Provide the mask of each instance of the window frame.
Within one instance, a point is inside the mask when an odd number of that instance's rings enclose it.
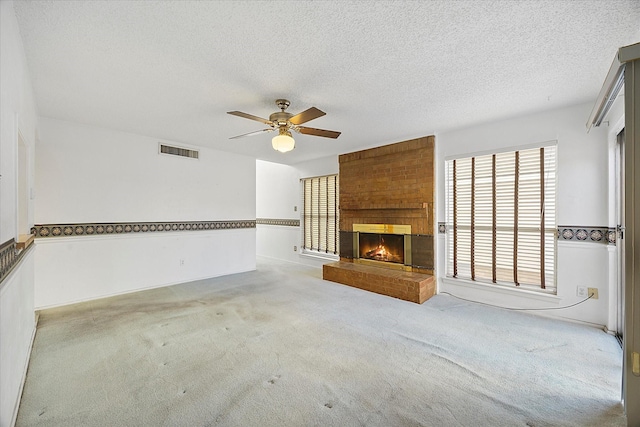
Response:
[[[445,269],[444,278],[455,281],[469,283],[473,285],[480,284],[484,286],[497,287],[505,289],[514,289],[525,290],[548,295],[557,295],[557,279],[558,275],[557,266],[558,251],[557,244],[558,190],[559,172],[558,168],[559,150],[558,140],[550,140],[545,142],[506,147],[493,150],[486,150],[468,153],[463,153],[444,157],[444,189],[446,229],[445,234]],[[555,175],[552,188],[554,211],[552,226],[545,227],[546,230],[552,230],[553,241],[551,246],[553,250],[553,272],[551,281],[546,280],[546,289],[539,285],[523,283],[517,284],[511,281],[498,280],[493,282],[491,278],[487,279],[482,277],[473,279],[469,276],[455,277],[449,273],[453,270],[451,266],[452,260],[450,255],[453,249],[453,215],[451,211],[450,178],[449,167],[453,160],[471,159],[484,156],[501,155],[547,147],[555,147],[555,156],[553,166]],[[545,195],[545,200],[549,198]]]

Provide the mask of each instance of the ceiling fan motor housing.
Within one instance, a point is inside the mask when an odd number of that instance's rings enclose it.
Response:
[[[285,111],[290,105],[290,101],[286,99],[278,99],[275,101],[276,105],[282,110],[280,112],[276,112],[270,115],[269,119],[274,126],[282,127],[286,127],[288,128],[290,124],[289,119],[294,115]]]
[[[280,111],[282,112],[277,112],[270,115],[269,118],[270,121],[279,126],[286,126],[288,123],[289,119],[293,116],[291,113],[286,113],[288,112]]]

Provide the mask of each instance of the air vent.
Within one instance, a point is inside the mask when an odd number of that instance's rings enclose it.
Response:
[[[178,156],[196,159],[200,158],[199,157],[199,151],[195,150],[188,149],[180,147],[171,146],[163,144],[160,144],[160,153],[163,154]]]

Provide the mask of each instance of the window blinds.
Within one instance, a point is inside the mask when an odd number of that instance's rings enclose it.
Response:
[[[497,283],[511,283],[517,286],[529,285],[555,292],[555,232],[556,146],[548,146],[539,148],[465,158],[447,161],[447,173],[448,263],[447,274],[452,277]]]
[[[338,210],[339,188],[338,174],[319,177],[302,179],[304,205],[303,218],[304,240],[303,245],[304,249],[334,254],[338,253],[339,244],[338,235],[338,227],[339,214]]]

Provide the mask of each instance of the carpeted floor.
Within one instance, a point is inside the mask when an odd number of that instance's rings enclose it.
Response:
[[[622,352],[615,339],[597,328],[474,304],[441,295],[419,305],[324,281],[318,269],[260,259],[257,271],[109,298],[42,312],[18,417],[17,426],[529,426],[625,426],[623,411],[620,401]]]

